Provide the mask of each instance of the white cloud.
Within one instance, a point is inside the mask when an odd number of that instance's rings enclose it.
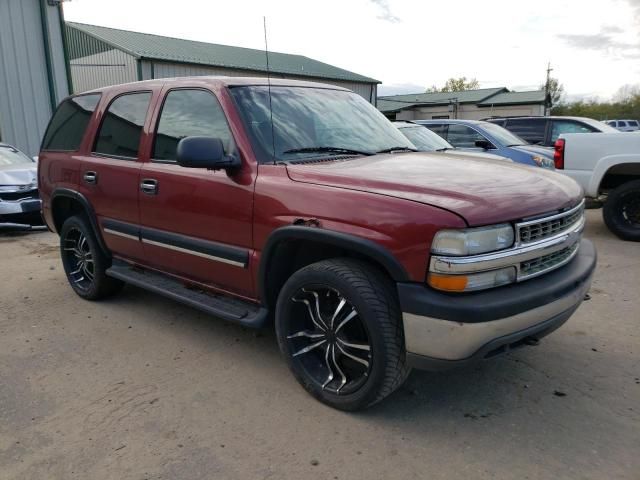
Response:
[[[93,0],[75,0],[64,3],[66,19],[70,20],[190,39],[255,48],[264,48],[262,16],[267,15],[270,50],[301,54],[383,81],[391,89],[405,85],[419,86],[419,91],[433,84],[441,85],[450,77],[466,76],[478,78],[483,86],[540,85],[543,81],[548,60],[568,93],[591,92],[602,97],[610,97],[620,85],[640,83],[640,62],[633,56],[640,41],[637,34],[640,23],[640,0],[603,0],[577,3],[569,0],[539,0],[535,2],[515,2],[507,0],[459,0],[455,4],[417,0],[325,0],[321,2],[303,2],[292,0],[235,0],[220,8],[220,3],[203,0],[181,0],[179,9],[171,2],[116,0],[97,2]],[[599,34],[607,36],[612,41],[630,48],[584,48],[577,39]],[[594,46],[599,47],[598,38],[591,38]]]

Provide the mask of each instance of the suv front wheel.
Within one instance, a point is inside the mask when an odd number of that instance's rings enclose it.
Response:
[[[303,268],[291,276],[279,294],[276,311],[276,331],[280,349],[295,377],[304,388],[323,403],[342,410],[356,410],[370,406],[382,400],[402,384],[410,371],[405,362],[404,339],[400,311],[394,285],[385,275],[365,262],[349,259],[335,259],[318,262]]]
[[[62,263],[69,283],[75,292],[84,299],[95,300],[110,296],[118,292],[124,286],[122,281],[106,276],[105,271],[110,265],[110,261],[99,247],[92,228],[83,216],[72,216],[65,221],[60,231],[60,247]]]

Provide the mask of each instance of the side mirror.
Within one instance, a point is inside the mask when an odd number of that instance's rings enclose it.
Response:
[[[186,137],[179,141],[177,148],[177,162],[180,166],[190,168],[205,168],[214,170],[225,169],[232,169],[240,166],[240,161],[236,156],[225,155],[222,140],[218,138],[201,136]]]
[[[479,148],[484,148],[482,149],[487,150],[493,148],[493,147],[492,143],[487,140],[476,140],[475,142],[475,146]]]

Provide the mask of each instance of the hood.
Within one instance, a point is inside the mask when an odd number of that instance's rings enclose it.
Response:
[[[463,217],[470,226],[486,225],[519,219],[563,209],[577,204],[582,197],[582,192],[577,183],[565,176],[544,169],[534,168],[500,160],[481,160],[470,156],[435,153],[418,152],[414,153],[385,154],[339,161],[287,165],[288,174],[293,181],[324,185],[391,196],[438,207],[454,212]]]
[[[543,156],[552,159],[554,154],[554,149],[550,147],[546,147],[537,145],[521,145],[515,146],[510,148],[532,154]]]
[[[514,161],[505,157],[493,154],[487,153],[468,151],[458,150],[454,149],[452,150],[448,150],[444,152],[433,152],[436,153],[441,153],[452,156],[457,157],[461,157],[472,158],[480,160],[500,160],[510,162]]]
[[[0,165],[0,186],[12,185],[28,185],[37,183],[37,163],[22,163],[24,164]]]

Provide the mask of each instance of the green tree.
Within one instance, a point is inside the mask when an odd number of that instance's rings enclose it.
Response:
[[[583,116],[598,120],[619,119],[640,119],[640,89],[638,86],[632,87],[625,86],[616,94],[611,102],[605,102],[594,99],[588,100],[582,100],[558,105],[553,110],[553,115]]]
[[[449,92],[453,92],[469,90],[476,89],[479,87],[479,82],[474,78],[468,79],[465,76],[457,78],[449,78],[446,82],[444,86],[440,88],[434,85],[426,90],[426,93]]]
[[[564,88],[562,84],[560,84],[558,79],[551,77],[549,80],[548,94],[549,102],[551,108],[561,103],[564,92]],[[545,90],[545,84],[540,85],[540,90]]]

